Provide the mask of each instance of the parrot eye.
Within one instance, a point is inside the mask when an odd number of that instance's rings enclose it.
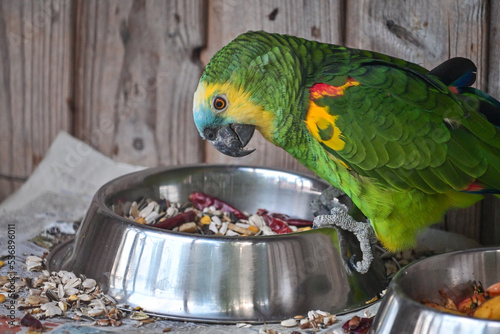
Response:
[[[226,97],[222,95],[219,95],[215,97],[212,102],[213,110],[214,108],[217,112],[221,112],[225,110],[226,108],[228,103]]]

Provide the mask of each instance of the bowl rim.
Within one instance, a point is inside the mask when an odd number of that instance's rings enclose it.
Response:
[[[144,228],[160,233],[165,233],[180,237],[194,238],[198,239],[234,241],[253,241],[261,239],[269,241],[277,238],[281,241],[287,238],[293,239],[302,234],[314,233],[317,231],[325,231],[333,227],[324,227],[305,231],[282,234],[253,236],[240,236],[210,235],[194,234],[158,228],[147,224],[141,224],[115,213],[105,200],[113,193],[108,193],[109,189],[114,185],[128,179],[134,180],[132,186],[137,185],[141,185],[144,180],[153,175],[170,171],[175,170],[194,168],[209,168],[250,169],[265,170],[275,172],[291,174],[301,177],[306,178],[324,185],[326,190],[331,185],[314,174],[309,174],[273,167],[266,167],[250,165],[237,165],[200,163],[198,164],[193,164],[169,166],[152,167],[126,174],[109,181],[100,187],[95,194],[93,200],[97,202],[100,211],[104,214],[111,218],[116,219],[122,223],[132,226]],[[119,190],[121,191],[132,188],[128,187]]]
[[[388,289],[392,289],[397,295],[410,305],[427,312],[434,312],[459,319],[469,319],[473,321],[492,322],[490,321],[500,322],[500,320],[478,318],[450,313],[429,307],[419,302],[407,294],[403,288],[399,285],[399,281],[408,274],[406,269],[419,265],[420,263],[431,259],[436,261],[440,258],[460,255],[469,253],[486,252],[500,252],[500,246],[490,246],[486,247],[480,247],[444,253],[436,255],[410,263],[398,271],[393,278]]]

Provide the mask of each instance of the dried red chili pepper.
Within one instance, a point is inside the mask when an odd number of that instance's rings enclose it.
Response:
[[[313,222],[309,220],[291,217],[285,214],[277,213],[269,213],[270,216],[274,218],[278,218],[284,221],[289,225],[298,226],[298,227],[311,226],[313,225]]]
[[[188,211],[186,211],[178,214],[159,223],[151,226],[164,229],[171,229],[185,223],[194,221],[196,217],[196,212],[192,210]]]
[[[214,206],[218,210],[229,213],[233,213],[236,218],[241,219],[247,219],[248,217],[243,213],[229,204],[215,197],[207,195],[203,193],[199,192],[193,192],[189,197],[189,199],[197,209],[202,210],[207,207]]]
[[[266,211],[266,215],[267,214],[271,217],[280,219],[285,222],[289,225],[297,226],[298,227],[311,226],[313,225],[313,221],[304,219],[296,218],[291,217],[285,214],[279,213],[270,213],[268,212],[264,209],[260,209],[258,210]]]
[[[269,226],[271,229],[272,230],[278,234],[281,234],[292,233],[293,231],[284,221],[278,218],[272,218],[272,222]]]
[[[278,234],[292,233],[293,231],[292,230],[284,220],[276,217],[274,217],[270,214],[264,209],[260,209],[257,211],[257,215],[261,216],[265,219],[266,223],[271,229],[273,231]]]

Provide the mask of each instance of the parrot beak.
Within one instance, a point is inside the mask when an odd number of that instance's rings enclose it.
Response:
[[[219,151],[224,154],[234,157],[242,157],[252,153],[256,149],[246,150],[244,148],[250,140],[255,130],[255,125],[250,125],[235,123],[229,125],[212,128],[206,128],[203,132],[204,137]]]

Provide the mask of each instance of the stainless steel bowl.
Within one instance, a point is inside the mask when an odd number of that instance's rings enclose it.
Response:
[[[121,303],[142,307],[147,311],[171,318],[211,322],[272,322],[315,309],[333,312],[346,312],[365,307],[368,301],[385,289],[387,283],[384,264],[378,258],[365,276],[352,271],[347,260],[355,253],[360,260],[361,254],[354,235],[327,228],[285,235],[260,237],[235,237],[191,235],[138,224],[113,213],[110,207],[120,199],[131,200],[146,196],[156,199],[163,197],[172,201],[185,202],[192,191],[201,191],[218,197],[247,212],[255,212],[259,207],[303,218],[312,218],[309,205],[328,185],[311,176],[271,169],[240,166],[218,166],[198,165],[147,170],[121,177],[103,186],[96,194],[74,242],[63,245],[50,254],[48,261],[50,270],[65,269],[94,278]]]
[[[500,248],[486,248],[454,252],[435,256],[412,264],[404,268],[397,273],[390,285],[374,321],[372,329],[372,333],[429,333],[444,333],[463,334],[476,333],[485,334],[500,333],[500,321],[494,321],[464,317],[443,312],[428,307],[420,303],[424,299],[440,301],[439,290],[443,288],[456,303],[466,296],[466,287],[471,287],[474,281],[479,281],[486,287],[500,281]]]

